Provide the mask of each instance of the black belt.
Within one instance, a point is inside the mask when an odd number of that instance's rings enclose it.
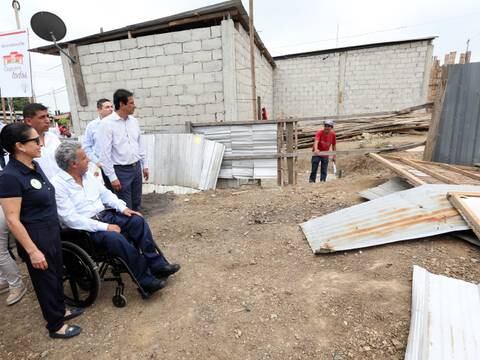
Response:
[[[114,167],[133,167],[137,166],[138,162],[138,161],[136,162],[131,164],[123,165],[114,165]]]

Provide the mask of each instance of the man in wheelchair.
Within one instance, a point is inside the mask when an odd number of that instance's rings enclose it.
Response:
[[[109,254],[121,258],[128,266],[144,291],[148,293],[152,293],[165,287],[167,278],[179,270],[181,265],[169,263],[161,252],[157,251],[149,226],[140,213],[127,208],[125,203],[109,190],[97,179],[87,171],[89,160],[79,142],[73,141],[65,141],[57,149],[55,155],[56,161],[61,170],[51,181],[55,188],[55,193],[59,217],[63,225],[71,229],[88,231],[96,248]]]

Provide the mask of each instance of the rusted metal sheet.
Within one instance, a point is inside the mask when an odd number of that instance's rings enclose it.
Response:
[[[468,230],[469,226],[452,206],[446,197],[448,192],[463,191],[480,191],[480,186],[464,185],[427,184],[418,187],[388,195],[381,198],[347,208],[306,222],[300,225],[314,253],[325,253],[360,248],[413,239],[461,230]]]
[[[409,338],[405,356],[405,360],[475,360],[480,359],[480,289],[478,285],[440,275],[435,275],[418,266],[414,266],[412,290],[412,308]]]

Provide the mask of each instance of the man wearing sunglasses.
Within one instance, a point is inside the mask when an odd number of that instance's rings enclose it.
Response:
[[[55,152],[60,143],[59,138],[54,133],[49,132],[50,120],[48,113],[48,108],[39,103],[32,103],[24,106],[23,113],[24,122],[35,129],[39,135],[39,140],[41,147],[41,157],[36,159],[37,162],[40,166],[49,180],[60,171],[60,170],[55,160]]]
[[[324,123],[324,129],[316,132],[314,142],[312,160],[312,169],[309,180],[310,183],[314,183],[316,180],[318,168],[320,163],[320,182],[325,182],[327,177],[327,173],[329,160],[329,155],[320,155],[320,152],[329,151],[331,146],[333,151],[336,151],[336,135],[333,130],[334,122],[331,120],[326,120]],[[333,162],[335,162],[336,158],[334,154],[333,158]]]

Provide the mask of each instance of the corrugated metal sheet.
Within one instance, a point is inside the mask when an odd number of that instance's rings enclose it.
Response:
[[[225,155],[237,156],[272,155],[277,154],[277,124],[252,124],[250,125],[201,126],[192,128],[194,132],[204,135],[207,139],[221,143],[225,146]],[[277,178],[277,159],[261,159],[257,160],[223,160],[219,177],[224,179],[243,178],[250,179],[273,178]]]
[[[468,226],[461,216],[451,205],[446,196],[448,192],[461,191],[480,191],[480,186],[428,184],[388,195],[381,198],[347,208],[303,223],[301,227],[312,249],[316,253],[332,252],[367,247],[399,241],[413,239],[460,230],[469,230]]]
[[[448,80],[439,127],[438,136],[432,158],[435,161],[456,164],[462,164],[469,165],[480,162],[480,63],[472,63],[461,65],[449,65],[448,70]]]
[[[480,359],[480,290],[478,285],[440,275],[435,275],[418,266],[414,266],[412,290],[412,308],[409,338],[405,356],[405,360],[476,360]]]
[[[376,187],[370,188],[361,192],[357,193],[362,197],[368,200],[372,200],[401,191],[411,188],[412,186],[401,178],[399,177],[394,177],[388,181]]]

